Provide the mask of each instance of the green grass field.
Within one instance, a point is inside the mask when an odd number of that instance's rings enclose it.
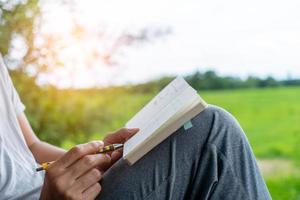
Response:
[[[291,87],[289,88],[249,89],[245,90],[231,90],[200,92],[200,94],[208,103],[220,106],[226,109],[230,112],[237,118],[245,132],[258,159],[280,159],[290,161],[295,169],[299,169],[300,157],[300,87]],[[96,97],[92,97],[101,99],[103,105],[107,105],[104,111],[113,119],[101,124],[101,128],[88,139],[96,139],[103,138],[105,133],[123,126],[127,120],[131,118],[134,114],[154,96],[154,94],[145,95],[143,94],[127,94],[117,95],[115,94]],[[282,172],[268,173],[265,178],[273,199],[283,200],[286,199],[300,199],[300,174],[298,170],[287,171],[290,169],[284,169]],[[74,144],[66,141],[63,146],[68,147]]]
[[[254,149],[255,155],[261,158],[266,157],[281,157],[293,159],[300,155],[295,154],[296,151],[300,142],[300,88],[280,88],[276,89],[266,89],[244,90],[212,92],[205,92],[201,94],[207,102],[221,106],[231,112],[238,120],[245,131]]]

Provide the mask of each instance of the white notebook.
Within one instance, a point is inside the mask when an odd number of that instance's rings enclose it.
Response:
[[[191,119],[206,108],[207,106],[206,102],[198,95],[197,91],[190,86],[182,77],[178,77],[168,85],[145,106],[130,120],[126,123],[125,127],[130,128],[140,128],[139,132],[127,141],[125,142],[123,152],[123,158],[131,165],[137,161],[157,145],[160,143]]]

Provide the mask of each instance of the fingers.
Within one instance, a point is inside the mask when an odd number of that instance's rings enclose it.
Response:
[[[104,146],[103,142],[97,141],[99,142],[93,142],[86,144],[79,145],[73,148],[58,160],[49,166],[45,177],[42,194],[55,197],[54,199],[82,199],[82,195],[85,196],[83,199],[92,199],[96,198],[99,193],[101,189],[99,182],[102,177],[101,168],[104,168],[110,165],[111,161],[111,158],[105,154],[95,154],[99,149],[99,148]],[[99,170],[97,169],[99,166]]]
[[[65,190],[61,190],[64,191],[61,196],[65,198],[61,198],[63,199],[89,199],[87,198],[83,198],[85,191],[86,192],[88,192],[84,195],[86,195],[90,196],[90,198],[99,193],[101,188],[98,182],[101,180],[102,176],[102,175],[99,170],[98,170],[94,168],[79,178],[72,186]]]
[[[139,129],[137,128],[128,129],[126,128],[122,128],[116,132],[108,135],[104,140],[105,145],[107,145],[115,143],[123,143],[139,131]],[[117,150],[111,153],[108,153],[112,156],[111,157],[112,164],[119,160],[122,155],[123,150],[121,149],[119,150]]]
[[[113,152],[112,151],[111,158],[111,162],[112,164],[119,160],[122,156],[123,152],[123,150],[117,150]]]
[[[65,173],[66,179],[70,179],[70,180],[75,178],[76,179],[83,175],[84,174],[89,170],[96,167],[103,168],[111,163],[111,159],[110,157],[105,155],[106,154],[94,154],[92,155],[87,155],[82,158],[75,163],[71,166],[69,167],[67,172]]]
[[[116,132],[108,135],[104,140],[105,145],[116,143],[124,143],[127,139],[131,137],[139,131],[139,129],[137,128],[128,129],[126,128],[122,128]]]
[[[94,168],[93,169],[89,171],[85,174],[83,176],[79,177],[77,181],[74,183],[73,188],[74,191],[78,191],[83,192],[89,188],[93,185],[97,183],[101,180],[102,176],[102,174],[98,169]]]
[[[94,141],[92,142],[78,145],[74,147],[58,160],[54,163],[53,162],[53,167],[56,165],[58,165],[65,168],[69,167],[71,165],[79,159],[85,156],[86,155],[93,154],[97,152],[99,148],[104,146],[104,143],[101,141]],[[49,169],[51,167],[50,165]]]
[[[111,158],[110,154],[106,154],[107,160],[107,162],[102,162],[100,166],[99,164],[97,167],[103,174],[112,164]]]
[[[84,200],[93,200],[97,197],[101,190],[101,185],[98,183],[96,183],[93,185],[82,193],[84,194],[82,195]]]

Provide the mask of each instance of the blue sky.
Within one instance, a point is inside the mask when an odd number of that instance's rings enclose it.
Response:
[[[80,11],[78,15],[81,21],[91,27],[103,24],[115,33],[128,27],[163,26],[171,27],[173,31],[172,35],[152,43],[128,49],[121,59],[122,66],[112,69],[101,67],[93,71],[89,71],[79,66],[71,69],[76,80],[71,83],[68,79],[69,73],[66,66],[65,71],[61,70],[51,77],[44,78],[42,82],[53,82],[63,87],[73,86],[78,87],[88,87],[96,85],[119,84],[145,81],[160,76],[172,74],[181,75],[190,73],[198,69],[202,70],[213,69],[223,75],[230,75],[244,77],[255,75],[263,77],[270,75],[280,78],[293,77],[300,77],[300,19],[300,1],[294,0],[279,1],[275,0],[253,0],[249,1],[231,0],[212,0],[208,1],[190,0],[181,1],[177,0],[112,0],[108,1],[96,0],[78,1],[78,7]],[[51,0],[43,5],[45,14],[45,30],[63,32],[67,30],[68,18],[63,10]],[[63,81],[57,81],[59,76]]]

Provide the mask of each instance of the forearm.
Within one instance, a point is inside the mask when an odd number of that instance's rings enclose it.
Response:
[[[29,148],[34,156],[37,162],[40,163],[52,161],[56,160],[66,153],[65,152],[65,150],[45,142],[40,141],[36,141],[36,142],[29,146]]]
[[[18,117],[19,124],[21,129],[24,136],[24,138],[28,147],[31,151],[37,162],[41,163],[56,160],[62,156],[66,151],[62,149],[49,144],[45,142],[40,141],[33,131],[29,123],[25,114],[24,113],[20,113]]]

